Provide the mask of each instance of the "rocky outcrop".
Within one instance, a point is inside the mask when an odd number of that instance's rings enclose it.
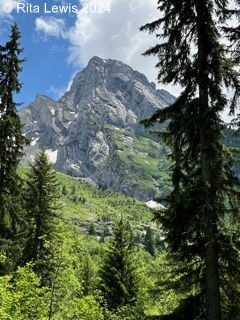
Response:
[[[164,90],[156,90],[155,84],[149,82],[145,76],[119,61],[109,59],[105,60],[94,56],[89,62],[86,68],[76,75],[69,90],[57,102],[45,96],[38,95],[35,101],[20,111],[20,116],[24,125],[24,132],[31,141],[31,145],[26,148],[26,157],[25,162],[31,160],[39,148],[47,149],[54,165],[57,170],[79,178],[89,178],[97,184],[106,187],[131,195],[144,200],[149,200],[154,196],[155,190],[143,190],[133,182],[124,180],[124,167],[121,172],[112,169],[112,164],[109,160],[116,151],[116,146],[114,142],[114,137],[107,128],[111,127],[115,130],[125,130],[131,136],[140,137],[146,135],[145,129],[139,125],[139,121],[152,115],[157,109],[162,108],[174,101],[174,97]]]

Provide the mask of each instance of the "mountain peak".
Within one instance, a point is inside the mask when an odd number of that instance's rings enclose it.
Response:
[[[117,60],[108,59],[106,60],[99,57],[93,57],[85,68],[76,75],[69,91],[64,94],[57,102],[45,96],[38,95],[35,102],[20,111],[20,117],[25,125],[24,133],[32,142],[26,153],[29,160],[37,152],[38,148],[47,149],[49,153],[54,154],[54,165],[57,170],[79,178],[87,178],[102,186],[134,196],[140,199],[151,200],[157,192],[154,186],[147,190],[143,187],[144,183],[140,180],[139,185],[134,181],[126,181],[130,169],[126,166],[125,160],[129,161],[132,156],[136,157],[136,163],[143,166],[147,171],[148,165],[148,151],[142,151],[142,147],[137,148],[133,141],[142,141],[147,134],[143,126],[139,125],[139,121],[150,116],[157,110],[166,106],[175,98],[164,91],[156,90],[155,86],[142,74],[134,70],[129,66]],[[150,180],[151,182],[156,178],[152,177]],[[143,173],[140,178],[145,177]],[[140,168],[135,168],[140,172]],[[146,145],[146,141],[142,144]]]
[[[107,60],[97,56],[93,56],[89,61],[88,63],[89,65],[92,64],[103,64],[107,62]]]
[[[36,97],[35,101],[38,102],[39,101],[46,100],[51,101],[55,101],[53,99],[45,95],[41,94],[37,94]]]

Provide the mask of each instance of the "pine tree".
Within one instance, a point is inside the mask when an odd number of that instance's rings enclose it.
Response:
[[[100,272],[100,289],[109,309],[111,310],[115,310],[121,307],[129,305],[130,306],[135,304],[138,291],[136,267],[133,260],[133,256],[132,239],[131,234],[127,233],[128,226],[122,219],[114,225],[113,232],[113,237],[110,242],[103,266]]]
[[[51,241],[54,235],[58,205],[58,186],[55,172],[54,172],[45,152],[41,151],[36,157],[34,162],[31,166],[27,181],[26,194],[26,204],[27,218],[29,226],[29,230],[25,248],[22,259],[22,263],[33,261],[35,265],[35,270],[38,275],[45,276],[47,277],[48,272],[51,267],[48,262],[51,253],[46,244]]]
[[[144,121],[145,126],[167,122],[167,131],[158,133],[172,149],[173,170],[172,175],[173,190],[167,199],[169,204],[168,209],[160,211],[157,217],[162,224],[174,261],[179,267],[181,286],[187,292],[195,292],[196,298],[200,303],[199,313],[191,319],[205,319],[209,320],[230,319],[230,298],[226,289],[230,285],[235,290],[233,281],[239,280],[239,271],[237,267],[240,259],[236,249],[239,244],[237,239],[224,222],[226,218],[231,219],[239,213],[239,181],[232,171],[233,162],[230,153],[225,151],[222,134],[223,126],[220,113],[227,108],[227,101],[223,91],[223,86],[236,89],[236,96],[240,93],[238,74],[235,70],[235,62],[228,54],[226,46],[220,41],[219,24],[226,22],[227,1],[199,0],[190,1],[186,0],[158,0],[158,8],[162,17],[155,21],[145,25],[140,29],[152,33],[157,32],[157,36],[162,42],[147,50],[144,54],[157,56],[159,61],[157,65],[159,69],[158,80],[163,83],[179,84],[183,89],[181,94],[172,105],[158,111],[149,119]],[[231,108],[236,109],[236,98],[231,101]]]
[[[22,135],[21,130],[22,126],[16,109],[18,104],[14,102],[14,95],[20,91],[21,87],[18,77],[19,72],[22,70],[21,66],[24,60],[19,59],[19,56],[22,51],[19,44],[20,34],[16,24],[11,27],[10,39],[4,46],[0,46],[0,237],[1,241],[0,246],[2,251],[7,251],[7,256],[11,255],[14,261],[13,255],[17,256],[16,245],[19,234],[25,227],[24,220],[22,215],[21,196],[21,187],[22,181],[19,176],[17,170],[18,166],[23,155],[23,146],[27,143],[27,139]]]

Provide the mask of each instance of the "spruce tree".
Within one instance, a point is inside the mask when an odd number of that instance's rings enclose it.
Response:
[[[68,195],[68,192],[65,185],[63,185],[62,189],[62,193],[65,197],[66,196]]]
[[[18,58],[22,50],[19,43],[20,33],[15,23],[11,28],[9,40],[4,46],[0,46],[0,238],[1,242],[0,244],[1,250],[7,252],[7,256],[14,255],[19,255],[12,244],[16,244],[19,232],[23,230],[25,226],[22,214],[21,189],[21,180],[17,171],[18,166],[23,155],[23,146],[27,143],[27,139],[22,135],[21,131],[22,127],[17,112],[17,104],[14,100],[14,95],[20,91],[21,87],[18,77],[19,72],[22,70],[21,66],[24,60]],[[12,253],[13,246],[16,251]]]
[[[133,246],[131,233],[128,232],[128,225],[124,221],[122,217],[121,220],[116,223],[113,229],[113,236],[110,241],[104,263],[100,271],[100,289],[109,309],[114,311],[124,306],[133,306],[136,301],[138,291],[136,266],[133,259]]]
[[[224,26],[223,30],[226,32],[228,40],[230,44],[230,51],[232,56],[235,60],[238,65],[238,69],[239,71],[240,61],[240,1],[238,0],[234,0],[231,6],[235,5],[234,8],[230,9],[227,10],[226,13],[229,17],[233,17],[235,22],[234,25],[232,25]],[[238,128],[237,132],[239,133],[240,129],[240,112],[239,108],[237,113],[234,107],[231,110],[231,115],[235,117],[232,121],[232,125],[234,129]],[[235,97],[233,98],[237,99],[238,97],[238,93],[239,89],[235,91]]]
[[[181,288],[188,292],[194,292],[195,297],[192,301],[200,301],[198,314],[193,314],[192,319],[205,319],[210,320],[231,319],[231,306],[229,292],[226,288],[230,286],[237,296],[235,282],[239,281],[239,256],[237,249],[239,242],[234,234],[224,221],[236,217],[239,213],[239,181],[232,171],[233,162],[230,153],[224,150],[222,132],[224,125],[221,119],[221,112],[227,108],[227,100],[223,92],[223,86],[236,89],[236,96],[240,91],[238,75],[235,69],[235,61],[231,58],[226,47],[221,40],[219,23],[226,23],[227,1],[200,0],[158,0],[158,9],[161,13],[161,18],[140,28],[151,33],[157,32],[160,43],[146,51],[144,55],[153,55],[158,57],[158,81],[167,84],[179,84],[183,89],[181,94],[172,105],[158,111],[149,119],[142,122],[147,126],[157,123],[167,123],[167,131],[158,133],[172,149],[172,157],[173,165],[172,178],[173,190],[167,200],[169,204],[168,208],[159,212],[157,216],[165,232],[170,251],[174,259],[174,264],[179,266]],[[231,108],[236,109],[236,99],[232,99]]]
[[[96,231],[93,223],[91,223],[89,227],[88,234],[94,236],[96,235]]]
[[[26,195],[26,203],[27,219],[29,227],[28,235],[22,259],[22,263],[30,262],[30,261],[34,262],[34,268],[38,275],[45,277],[46,278],[51,267],[48,260],[51,255],[51,253],[46,244],[51,241],[54,235],[58,205],[58,185],[56,179],[56,175],[52,168],[52,166],[48,159],[45,151],[41,151],[36,157],[33,164],[32,164],[27,178]]]
[[[144,241],[145,248],[153,257],[155,254],[155,247],[153,233],[151,227],[147,227],[145,236]]]

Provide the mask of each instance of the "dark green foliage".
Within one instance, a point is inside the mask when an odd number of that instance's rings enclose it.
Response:
[[[57,194],[58,187],[55,174],[45,152],[41,151],[36,157],[28,175],[26,191],[26,203],[27,217],[29,228],[28,235],[22,261],[24,263],[32,261],[35,263],[35,271],[40,275],[45,276],[50,268],[49,261],[49,256],[51,253],[46,244],[53,238],[54,234],[58,205],[57,206],[58,192]]]
[[[105,243],[105,238],[103,234],[102,234],[99,241],[101,243]]]
[[[27,139],[21,134],[21,124],[16,109],[17,105],[14,101],[14,95],[20,91],[21,85],[18,79],[18,73],[22,70],[21,66],[24,61],[18,58],[22,50],[19,43],[20,33],[16,25],[12,25],[9,41],[4,46],[0,46],[0,245],[1,251],[6,252],[9,258],[8,262],[16,259],[19,254],[18,245],[18,238],[25,227],[21,199],[21,187],[22,181],[17,172],[17,168],[23,155],[23,146],[27,143]]]
[[[103,238],[108,237],[111,235],[109,228],[107,225],[104,225],[103,232]]]
[[[65,185],[62,187],[62,194],[65,196],[67,196],[68,193]]]
[[[146,232],[144,240],[145,249],[153,256],[155,255],[155,249],[154,238],[153,233],[151,227],[148,227],[146,230]]]
[[[142,242],[142,237],[140,232],[137,232],[134,239],[134,243],[138,245]]]
[[[75,195],[76,191],[76,186],[74,184],[71,189],[71,194],[74,195]]]
[[[235,22],[233,25],[224,26],[223,30],[226,32],[228,39],[230,43],[229,50],[233,58],[239,66],[240,64],[240,1],[238,0],[234,0],[231,4],[231,9],[226,10],[225,14],[230,17],[233,17]],[[231,111],[231,115],[235,117],[234,118],[231,122],[231,127],[233,127],[235,131],[236,129],[237,128],[238,128],[237,132],[239,135],[240,129],[240,115],[239,111],[237,112],[232,106]],[[235,91],[234,98],[236,102],[238,98],[239,84],[238,87]]]
[[[223,85],[236,90],[236,94],[231,103],[231,110],[236,109],[236,98],[240,91],[238,74],[235,69],[236,63],[228,53],[220,38],[219,23],[226,23],[227,2],[206,0],[202,1],[195,1],[158,0],[158,8],[161,13],[161,18],[140,28],[151,33],[156,32],[161,42],[148,50],[145,54],[157,56],[159,60],[157,66],[159,70],[158,79],[162,82],[182,85],[183,90],[179,98],[170,106],[159,110],[149,119],[144,121],[145,126],[149,126],[158,123],[168,123],[166,131],[157,133],[172,149],[172,179],[173,189],[167,200],[169,205],[167,209],[159,212],[156,217],[161,223],[166,236],[166,240],[173,255],[175,264],[179,265],[185,261],[184,274],[187,281],[180,277],[179,286],[188,293],[194,290],[201,296],[199,313],[191,319],[203,318],[209,320],[229,319],[231,312],[230,292],[226,287],[234,282],[239,283],[239,270],[232,274],[232,270],[239,264],[239,241],[229,227],[239,218],[239,181],[232,171],[233,159],[230,152],[223,147],[223,138],[222,133],[224,126],[221,120],[220,113],[227,108],[227,101],[223,91]],[[230,221],[229,225],[224,224],[226,217]],[[180,266],[176,271],[184,272]]]
[[[78,200],[79,202],[80,203],[85,204],[86,200],[85,198],[81,196],[81,198],[80,196]]]
[[[88,235],[95,235],[96,233],[96,231],[93,223],[91,223],[89,229],[88,233],[90,234]]]
[[[196,318],[199,314],[199,307],[201,303],[199,296],[189,296],[179,308],[177,308],[173,314],[166,315],[154,317],[147,317],[148,320],[181,320],[192,319]]]
[[[94,290],[95,275],[93,266],[93,262],[90,256],[91,255],[85,254],[83,263],[82,268],[82,272],[81,276],[82,282],[82,292],[84,296],[86,296],[92,294]]]
[[[128,231],[128,227],[121,217],[121,220],[116,223],[113,229],[113,237],[110,242],[103,266],[100,272],[100,289],[109,309],[111,310],[115,310],[121,307],[129,305],[134,305],[136,301],[138,291],[137,280],[136,266],[133,260],[132,238]]]

